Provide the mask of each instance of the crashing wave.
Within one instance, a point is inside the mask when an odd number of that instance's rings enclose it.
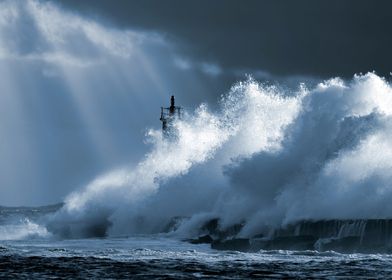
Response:
[[[137,166],[112,172],[95,180],[84,189],[69,196],[64,207],[52,221],[52,225],[67,223],[67,232],[89,236],[94,235],[95,229],[99,226],[99,233],[112,236],[135,233],[149,233],[161,231],[173,217],[186,216],[191,217],[178,228],[179,233],[192,232],[208,217],[218,217],[223,227],[244,223],[239,236],[247,238],[271,228],[277,228],[303,220],[332,220],[389,219],[392,215],[392,209],[389,202],[392,195],[391,181],[392,145],[389,140],[392,133],[392,91],[388,82],[372,73],[353,77],[352,81],[346,82],[340,79],[332,79],[319,84],[311,89],[302,84],[297,91],[287,92],[276,86],[267,86],[251,79],[234,85],[228,94],[223,96],[218,110],[214,113],[202,104],[194,113],[187,112],[183,120],[177,120],[178,138],[175,143],[166,141],[158,130],[149,131],[149,141],[153,148]],[[76,229],[83,228],[92,228],[91,232]]]

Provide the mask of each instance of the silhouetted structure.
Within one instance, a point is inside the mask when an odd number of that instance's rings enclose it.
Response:
[[[175,100],[174,96],[171,96],[170,103],[170,107],[161,107],[161,115],[160,119],[162,122],[162,131],[165,137],[166,136],[172,136],[176,133],[173,129],[173,121],[177,118],[181,118],[182,116],[182,108],[178,106],[175,106]]]

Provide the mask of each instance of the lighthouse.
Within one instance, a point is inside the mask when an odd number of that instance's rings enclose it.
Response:
[[[175,99],[173,94],[170,99],[170,107],[161,107],[161,113],[160,120],[162,123],[162,131],[164,136],[167,137],[172,137],[176,135],[176,132],[173,126],[173,124],[174,120],[178,118],[179,120],[182,116],[182,107],[178,106],[175,105]]]

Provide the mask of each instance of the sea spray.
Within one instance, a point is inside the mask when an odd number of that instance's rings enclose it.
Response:
[[[40,224],[31,220],[27,218],[22,218],[0,225],[0,240],[4,241],[5,240],[18,240],[36,238],[47,238],[51,236],[51,235],[46,228],[45,225]]]
[[[387,204],[391,196],[390,175],[392,156],[392,147],[389,142],[391,131],[392,95],[389,83],[373,73],[355,76],[352,81],[346,82],[337,78],[326,81],[311,89],[302,84],[296,92],[286,92],[275,86],[266,86],[251,79],[238,83],[221,99],[220,108],[215,112],[209,111],[206,105],[202,105],[193,113],[187,113],[184,119],[175,123],[179,135],[174,142],[166,141],[158,130],[150,130],[148,138],[152,146],[151,151],[136,167],[113,172],[94,181],[84,189],[69,196],[64,207],[54,220],[58,223],[64,223],[69,230],[92,222],[91,229],[103,221],[103,232],[113,235],[137,233],[159,232],[175,216],[189,216],[178,229],[178,233],[191,232],[209,218],[220,218],[220,228],[229,227],[237,223],[245,224],[239,236],[248,236],[301,219],[386,218],[392,216],[392,209]],[[84,236],[87,230],[82,230],[80,235]]]

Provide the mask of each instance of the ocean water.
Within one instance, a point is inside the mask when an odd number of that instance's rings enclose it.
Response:
[[[246,253],[226,251],[215,251],[205,244],[197,245],[167,237],[155,236],[135,236],[120,238],[63,240],[55,240],[43,238],[8,241],[0,241],[0,278],[5,279],[17,278],[21,279],[54,278],[72,278],[117,279],[126,278],[153,279],[193,279],[198,278],[215,279],[274,278],[299,279],[303,278],[324,279],[384,279],[392,277],[392,255],[342,254],[331,252],[320,253],[315,251],[262,251],[254,253]]]
[[[370,279],[381,279],[392,278],[392,255],[382,254],[341,254],[336,252],[298,251],[276,250],[247,253],[232,251],[220,251],[211,249],[210,244],[192,244],[170,234],[150,234],[100,238],[60,239],[47,230],[44,223],[46,215],[55,212],[61,205],[36,208],[0,208],[0,279],[43,279],[47,278],[88,279],[194,279],[198,278],[211,279],[278,278],[293,279]]]

